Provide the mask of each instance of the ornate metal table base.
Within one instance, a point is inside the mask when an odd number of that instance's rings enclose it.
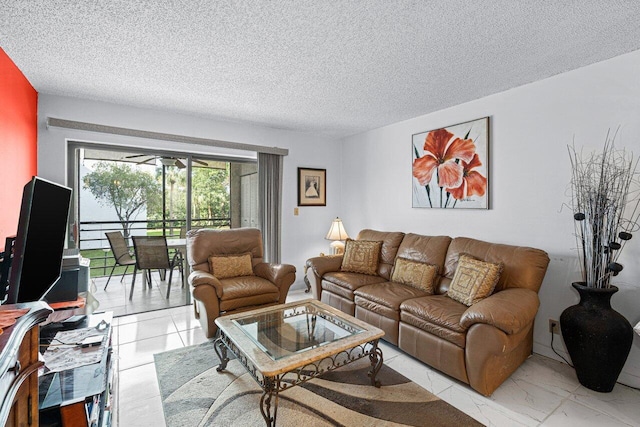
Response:
[[[217,369],[218,373],[225,370],[229,359],[227,353],[227,349],[234,353],[238,359],[260,386],[264,390],[260,402],[260,409],[267,426],[271,427],[276,425],[278,398],[280,392],[319,376],[326,372],[333,370],[368,356],[371,364],[371,368],[368,373],[372,386],[380,387],[380,381],[375,378],[383,363],[383,355],[381,350],[378,346],[378,339],[371,341],[333,355],[328,355],[324,358],[299,368],[273,376],[265,376],[261,373],[257,369],[223,332],[219,329],[220,335],[214,342],[214,349],[221,362]]]
[[[307,279],[306,272],[305,273],[304,279],[303,279],[306,286],[305,293],[309,293],[311,290],[311,285],[308,278]]]
[[[383,358],[382,351],[377,345],[379,340],[377,340],[372,344],[372,348],[369,354],[369,358],[371,363],[371,369],[368,373],[369,378],[370,377],[372,385],[378,388],[381,386],[380,381],[376,379],[376,377],[381,368],[383,363]]]
[[[216,369],[218,373],[226,369],[227,364],[229,360],[227,353],[227,348],[224,344],[221,338],[217,338],[214,342],[214,349],[217,355],[221,362],[219,366]],[[220,335],[221,331],[218,331]]]

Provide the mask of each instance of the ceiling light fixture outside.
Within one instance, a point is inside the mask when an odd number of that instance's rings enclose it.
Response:
[[[161,158],[160,161],[163,164],[161,165],[168,167],[177,165],[176,164],[176,159],[170,158]]]

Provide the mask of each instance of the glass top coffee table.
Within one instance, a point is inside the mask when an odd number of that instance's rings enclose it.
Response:
[[[219,329],[219,336],[216,340],[214,348],[221,361],[217,371],[225,370],[228,362],[227,349],[233,352],[263,389],[260,405],[261,413],[268,427],[276,425],[278,393],[316,377],[326,372],[368,356],[372,366],[368,374],[373,386],[379,387],[380,383],[375,379],[383,363],[382,352],[378,346],[378,341],[385,333],[381,330],[314,299],[301,301],[218,317],[215,321]]]

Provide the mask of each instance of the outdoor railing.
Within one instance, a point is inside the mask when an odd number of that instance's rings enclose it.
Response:
[[[79,227],[79,248],[83,257],[91,260],[90,267],[92,277],[103,276],[109,274],[115,262],[105,233],[115,231],[124,232],[121,223],[117,221],[81,221]],[[164,235],[168,238],[181,238],[181,232],[186,226],[186,219],[167,219],[165,220],[143,220],[129,221],[130,236],[137,235]],[[230,228],[230,218],[199,218],[191,220],[191,227],[224,228]],[[113,275],[121,274],[125,267],[117,267]],[[131,239],[127,244],[132,245]]]

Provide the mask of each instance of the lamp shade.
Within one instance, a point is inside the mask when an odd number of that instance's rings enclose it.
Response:
[[[337,218],[332,221],[330,229],[325,238],[325,239],[330,240],[336,241],[345,240],[349,237],[344,227],[341,219],[337,217]]]

